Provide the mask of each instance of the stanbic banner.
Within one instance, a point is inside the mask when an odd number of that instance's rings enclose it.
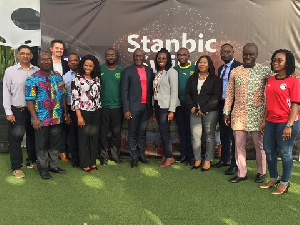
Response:
[[[219,55],[220,45],[229,41],[234,47],[236,59],[241,60],[241,50],[243,45],[249,42],[257,44],[259,51],[258,62],[269,64],[271,53],[280,48],[290,49],[295,54],[297,61],[297,65],[299,69],[299,44],[300,4],[298,0],[259,0],[255,1],[251,0],[215,0],[211,1],[203,0],[177,0],[159,1],[135,0],[131,1],[121,0],[93,1],[85,0],[69,1],[63,0],[57,1],[41,0],[41,15],[42,45],[43,49],[49,49],[49,44],[52,39],[56,38],[64,40],[67,44],[67,54],[73,51],[82,55],[89,53],[96,55],[103,64],[104,60],[104,51],[109,47],[114,47],[120,52],[120,63],[123,67],[132,64],[132,52],[137,48],[142,48],[147,54],[147,64],[153,66],[153,60],[156,53],[161,47],[165,47],[170,51],[175,65],[176,61],[176,51],[181,47],[187,47],[191,53],[191,62],[195,61],[203,54],[209,54],[213,59],[217,68],[222,62]]]

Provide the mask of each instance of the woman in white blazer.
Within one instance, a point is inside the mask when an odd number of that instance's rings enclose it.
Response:
[[[160,167],[163,168],[167,167],[173,164],[175,160],[173,157],[171,140],[170,135],[170,129],[171,121],[173,120],[176,107],[179,106],[178,91],[178,74],[176,70],[172,68],[171,56],[167,49],[163,48],[156,54],[155,60],[155,64],[157,72],[154,79],[153,84],[153,91],[155,114],[156,120],[158,121],[159,129],[162,140],[163,146],[163,155],[162,159],[157,163],[161,163]]]

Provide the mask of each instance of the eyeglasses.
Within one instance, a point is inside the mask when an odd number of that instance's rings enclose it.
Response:
[[[227,54],[229,54],[233,51],[227,50],[223,50],[225,51],[220,51],[221,56],[222,55]]]
[[[276,62],[280,64],[281,63],[285,60],[279,59],[274,59],[276,58],[272,59],[272,63],[276,63]]]
[[[104,56],[109,57],[116,57],[116,54],[107,54]]]
[[[32,54],[30,53],[20,52],[19,54],[22,56],[27,55],[25,56],[30,56]]]

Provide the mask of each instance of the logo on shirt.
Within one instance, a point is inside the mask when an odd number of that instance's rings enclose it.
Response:
[[[186,73],[182,73],[182,75],[186,76]]]
[[[105,74],[103,73],[99,74],[102,76]]]
[[[115,73],[115,77],[118,78],[120,78],[121,74],[120,76],[120,73]]]
[[[283,83],[280,85],[280,89],[283,90],[285,90],[287,88],[287,84]]]
[[[190,71],[190,76],[192,76],[194,72],[195,71]]]

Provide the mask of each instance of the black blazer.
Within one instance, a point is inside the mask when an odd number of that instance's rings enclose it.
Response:
[[[137,111],[141,109],[141,100],[142,92],[140,79],[135,64],[124,69],[121,75],[121,95],[123,107],[123,113],[128,112]],[[147,107],[150,111],[151,107],[152,109],[153,80],[154,77],[152,68],[145,66],[145,68],[147,79]]]
[[[198,75],[192,75],[188,80],[186,85],[185,92],[186,105],[189,110],[196,106],[196,110],[199,104],[201,112],[204,113],[212,111],[218,110],[218,104],[221,98],[222,94],[222,84],[221,79],[217,76],[213,75],[209,75],[204,82],[201,88],[200,94],[198,94],[197,85],[198,87]]]
[[[234,59],[232,64],[231,65],[230,70],[228,75],[228,79],[229,81],[230,74],[232,69],[237,67],[241,65],[242,65],[242,63],[238,61],[237,61]],[[218,76],[220,77],[221,76],[221,72],[225,64],[221,65],[218,69]]]
[[[68,65],[68,62],[66,60],[62,59],[61,60],[63,70],[63,74],[60,75],[62,75],[66,74],[70,69]]]

